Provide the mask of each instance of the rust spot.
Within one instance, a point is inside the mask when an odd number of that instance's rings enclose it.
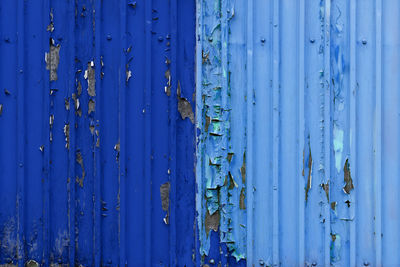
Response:
[[[348,208],[350,208],[351,204],[350,206],[351,202],[348,200],[346,200],[345,203],[346,203]]]
[[[212,214],[210,214],[208,210],[207,210],[204,223],[205,223],[205,225],[206,235],[209,236],[210,229],[216,232],[218,232],[220,220],[220,215],[219,210],[216,211]]]
[[[343,168],[344,172],[344,178],[345,186],[343,187],[343,191],[347,194],[349,194],[351,190],[355,189],[354,188],[353,181],[351,176],[350,167],[348,160],[347,158]]]
[[[241,210],[245,210],[246,209],[245,202],[245,189],[244,187],[241,189],[240,198],[239,206]]]
[[[337,202],[331,202],[331,208],[332,210],[336,210],[336,208]]]

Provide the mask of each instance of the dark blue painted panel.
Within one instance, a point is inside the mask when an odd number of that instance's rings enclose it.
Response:
[[[26,263],[47,266],[51,264],[93,266],[193,266],[196,260],[195,232],[194,121],[195,55],[195,2],[178,0],[98,1],[91,0],[73,1],[44,0],[40,1],[23,0],[7,1],[0,2],[0,54],[2,59],[0,63],[0,202],[0,264],[12,264],[22,266]]]

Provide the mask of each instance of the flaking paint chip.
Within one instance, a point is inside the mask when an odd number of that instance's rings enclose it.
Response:
[[[160,193],[161,203],[163,211],[166,211],[167,213],[164,219],[163,220],[165,224],[169,224],[169,209],[170,201],[169,197],[170,191],[170,182],[165,182],[167,183],[163,183],[160,187]]]
[[[84,77],[87,81],[88,85],[87,91],[89,95],[93,97],[96,96],[95,87],[95,75],[94,62],[92,61],[88,63],[88,66],[86,70],[85,69]]]
[[[60,59],[59,54],[60,49],[60,45],[54,45],[54,41],[55,40],[51,39],[50,44],[50,49],[49,53],[45,53],[45,55],[46,69],[50,71],[50,81],[56,81],[58,78],[57,72]]]
[[[347,158],[343,168],[344,172],[344,177],[345,187],[344,185],[343,190],[346,194],[350,194],[350,191],[354,189],[353,181],[351,175],[350,169],[350,165],[348,161],[348,159]]]
[[[189,118],[192,123],[194,123],[194,115],[192,107],[189,101],[185,98],[181,97],[180,82],[178,81],[177,93],[178,103],[178,110],[180,113],[182,120],[184,120],[187,118]]]

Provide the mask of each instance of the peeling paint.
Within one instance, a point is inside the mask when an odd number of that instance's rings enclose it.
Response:
[[[165,224],[169,224],[169,209],[170,201],[169,197],[170,191],[170,182],[166,182],[160,186],[160,194],[162,209],[167,212],[167,213],[164,219],[163,220]]]
[[[308,194],[312,187],[312,177],[313,161],[310,142],[310,138],[308,135],[308,140],[307,145],[308,149],[303,149],[303,165],[302,176],[305,177],[305,172],[307,172],[307,177],[305,189],[305,200],[307,203],[308,199]]]
[[[243,156],[243,161],[240,171],[241,171],[242,181],[244,185],[246,182],[246,154],[244,151]]]
[[[326,184],[322,183],[321,186],[321,187],[324,191],[325,192],[328,203],[329,203],[329,180]]]
[[[64,129],[65,141],[66,142],[65,147],[66,148],[69,150],[70,148],[70,126],[68,123],[64,125]]]
[[[60,59],[59,55],[60,49],[61,48],[59,44],[58,45],[54,45],[54,41],[52,38],[50,41],[50,52],[45,54],[46,69],[50,71],[50,81],[56,81],[58,78],[57,72]]]
[[[69,98],[65,98],[65,108],[68,112],[70,109],[70,105]]]
[[[165,71],[165,75],[164,75],[167,80],[167,85],[166,85],[164,90],[168,97],[169,96],[171,95],[171,76],[170,69],[168,69]],[[169,63],[167,63],[168,62],[170,61],[166,61],[166,62],[167,66],[169,66]]]
[[[208,237],[209,235],[210,230],[212,230],[216,232],[218,232],[219,227],[220,223],[220,214],[219,210],[216,210],[214,213],[210,214],[210,211],[207,210],[207,211],[204,222],[205,230]]]
[[[88,103],[88,112],[89,116],[92,112],[95,112],[95,101],[92,99],[90,99]]]
[[[82,170],[82,175],[80,179],[77,175],[76,180],[76,181],[80,186],[81,187],[83,188],[83,184],[84,180],[86,173],[85,175],[85,170],[82,156],[81,152],[77,151],[79,152],[76,152],[76,162],[80,165]]]
[[[38,267],[41,265],[37,264],[39,263],[33,260],[29,260],[25,265],[27,267]]]
[[[340,256],[341,254],[341,238],[339,234],[331,234],[331,240],[332,238],[330,251],[331,253],[331,261],[335,263],[335,262],[339,262],[341,258]]]
[[[350,194],[350,191],[354,189],[353,181],[351,175],[350,169],[350,165],[347,158],[343,168],[344,173],[344,177],[345,187],[344,185],[343,190],[346,194]]]
[[[0,104],[0,117],[2,115],[3,111],[3,104]]]
[[[178,110],[180,113],[182,120],[184,120],[187,118],[189,118],[192,123],[194,124],[194,115],[192,107],[189,101],[185,98],[181,97],[181,95],[180,84],[178,80],[177,96],[178,100]]]
[[[247,209],[246,208],[245,203],[245,188],[242,188],[240,193],[240,197],[239,208],[243,210]]]
[[[85,70],[84,77],[87,81],[88,85],[87,91],[89,95],[89,96],[93,97],[96,96],[95,87],[95,75],[94,62],[92,61],[90,62],[89,62],[87,66],[87,70]]]

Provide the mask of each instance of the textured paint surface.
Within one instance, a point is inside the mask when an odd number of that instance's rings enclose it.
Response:
[[[400,264],[399,248],[400,244],[399,181],[399,91],[400,35],[396,26],[400,21],[400,2],[393,0],[348,1],[344,0],[270,0],[198,0],[197,21],[197,174],[198,191],[197,203],[200,250],[205,264],[245,264],[253,266],[396,266]]]
[[[89,0],[5,0],[0,2],[0,259],[1,266],[193,266],[196,259],[195,248],[195,183],[194,172],[195,142],[194,125],[190,120],[193,114],[183,120],[178,109],[179,100],[185,98],[185,110],[194,105],[195,74],[195,3],[190,1],[164,0],[111,1]],[[179,99],[177,95],[178,81],[180,85]]]

